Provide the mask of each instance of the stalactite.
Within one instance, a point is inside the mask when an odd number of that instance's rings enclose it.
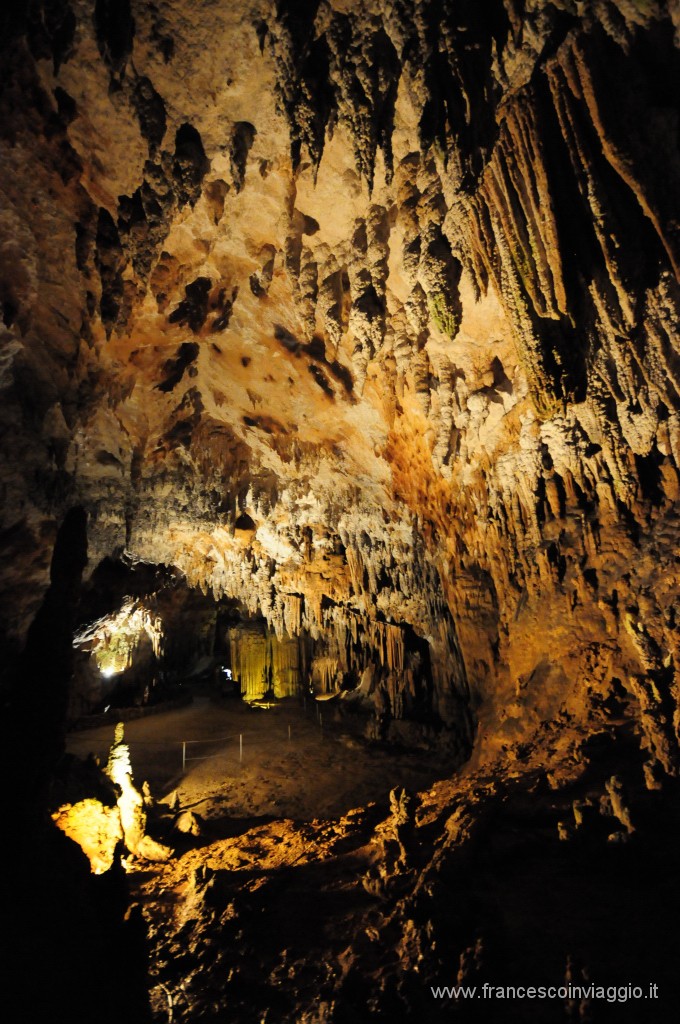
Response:
[[[232,673],[240,686],[243,697],[248,701],[260,699],[270,690],[277,698],[294,697],[301,692],[304,657],[302,650],[303,641],[301,637],[284,635],[281,639],[267,627],[265,622],[253,622],[230,628],[229,637]]]
[[[106,617],[80,630],[74,638],[74,647],[84,647],[91,650],[100,670],[121,673],[132,666],[136,652],[145,637],[149,640],[154,656],[159,660],[163,654],[164,628],[162,620],[153,610],[140,602],[127,600],[116,615]]]
[[[302,684],[301,644],[298,637],[287,637],[282,640],[270,636],[270,650],[272,685],[275,696],[281,698],[297,696],[301,692]]]
[[[315,692],[322,694],[334,692],[337,688],[337,680],[340,669],[340,663],[337,658],[327,657],[320,657],[314,659],[312,663],[312,684]]]
[[[404,667],[404,642],[403,631],[400,627],[387,623],[377,621],[370,624],[370,633],[371,643],[379,653],[381,664],[391,670],[402,671]]]
[[[270,676],[269,645],[267,636],[263,628],[259,627],[247,629],[241,627],[230,632],[230,647],[232,671],[240,686],[242,695],[248,701],[262,698],[270,686]]]
[[[296,637],[300,634],[302,627],[303,603],[303,599],[300,595],[292,594],[285,594],[283,597],[283,618],[286,631],[290,637]]]

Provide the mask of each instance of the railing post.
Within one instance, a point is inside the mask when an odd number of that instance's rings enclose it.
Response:
[[[241,763],[243,759],[243,735],[239,733],[239,762]]]
[[[182,741],[182,773],[185,774],[186,764],[186,741]]]

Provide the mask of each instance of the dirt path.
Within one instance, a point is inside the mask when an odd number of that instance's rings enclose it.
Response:
[[[377,802],[386,804],[390,788],[400,784],[416,790],[424,789],[447,771],[439,756],[409,753],[396,754],[328,729],[320,730],[313,705],[304,711],[297,701],[283,702],[269,709],[255,709],[236,699],[218,704],[199,696],[191,706],[128,722],[125,726],[125,737],[130,746],[133,771],[138,784],[147,779],[155,795],[165,797],[176,788],[182,807],[191,807],[205,818],[269,816],[307,820],[343,814],[351,808]],[[92,752],[105,761],[115,726],[111,725],[68,736],[67,750],[82,757]],[[185,769],[182,773],[183,741],[187,743]],[[240,735],[243,742],[243,758],[239,761]]]

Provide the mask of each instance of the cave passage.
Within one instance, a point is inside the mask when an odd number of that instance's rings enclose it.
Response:
[[[656,1024],[677,1019],[680,1002],[680,516],[680,0],[161,0],[8,0],[0,10],[0,775],[3,781],[2,906],[8,948],[1,989],[14,1024],[402,1024]],[[504,986],[540,989],[546,995],[507,995]]]
[[[289,697],[317,707],[317,717],[325,712],[326,723],[345,721],[345,727],[369,740],[406,741],[426,748],[438,740],[443,747],[456,747],[451,725],[439,712],[450,713],[445,694],[436,694],[429,643],[409,626],[381,621],[365,623],[358,617],[338,616],[331,606],[325,630],[306,628],[303,597],[291,594],[283,621],[272,627],[251,601],[215,596],[188,585],[182,574],[167,566],[106,559],[93,571],[81,595],[72,643],[75,662],[69,693],[67,720],[71,729],[95,724],[98,713],[115,719],[116,708],[148,710],[158,705],[192,699],[194,692],[205,692],[215,700],[232,696],[251,706],[270,707]],[[464,712],[462,700],[456,714]]]
[[[147,564],[132,565],[108,559],[96,569],[82,593],[73,643],[76,663],[69,694],[67,752],[106,764],[117,721],[123,721],[133,777],[148,784],[158,797],[177,799],[212,819],[228,813],[243,818],[273,813],[292,818],[312,818],[341,813],[377,800],[387,808],[390,789],[402,784],[415,789],[452,770],[461,761],[454,737],[426,703],[433,688],[427,642],[396,626],[379,649],[354,641],[350,633],[278,635],[261,615],[250,613],[245,603],[192,590],[174,570]]]

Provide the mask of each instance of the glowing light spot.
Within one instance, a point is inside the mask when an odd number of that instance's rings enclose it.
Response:
[[[141,602],[128,599],[115,615],[106,616],[87,626],[74,636],[74,646],[78,647],[87,644],[87,649],[91,651],[102,676],[107,679],[125,672],[132,664],[134,656],[140,644],[148,640],[157,659],[161,655],[163,635],[162,622],[153,609],[146,606]]]

